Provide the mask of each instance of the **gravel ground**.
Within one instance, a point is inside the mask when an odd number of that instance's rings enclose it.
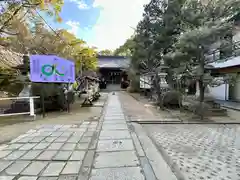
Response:
[[[153,141],[159,149],[165,156],[166,160],[172,165],[175,170],[179,172],[184,179],[189,180],[238,180],[240,179],[240,126],[236,125],[144,125],[144,127]]]

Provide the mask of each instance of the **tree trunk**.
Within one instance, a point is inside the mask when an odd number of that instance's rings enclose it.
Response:
[[[201,104],[204,100],[204,90],[205,90],[203,81],[202,76],[199,81],[199,100]]]
[[[203,120],[204,116],[203,112],[204,94],[205,87],[204,84],[204,64],[205,66],[204,61],[204,60],[202,57],[200,60],[200,71],[201,75],[200,73],[199,84],[199,94],[200,108],[201,120]]]
[[[167,82],[169,86],[169,88],[173,89],[174,85],[173,74],[170,69],[169,71],[168,69],[167,74],[167,79],[166,77],[167,81]]]
[[[155,85],[157,93],[157,105],[161,106],[159,107],[162,108],[162,102],[161,91],[160,82],[161,84],[160,79],[158,74],[156,71],[155,77],[156,75],[155,80]]]
[[[202,57],[200,60],[200,71],[199,86],[200,95],[199,99],[200,97],[199,101],[202,103],[204,100],[204,88],[205,90],[204,85],[204,67],[205,63],[204,65],[204,60]]]

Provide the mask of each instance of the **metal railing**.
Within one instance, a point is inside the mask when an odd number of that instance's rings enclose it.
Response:
[[[206,58],[209,63],[218,61],[231,58],[234,57],[240,56],[240,41],[236,41],[238,42],[233,42],[233,44],[229,46],[224,46],[213,51],[207,54],[206,53]],[[229,48],[229,47],[231,48],[231,52],[225,56],[223,56],[221,55],[221,51],[225,48]]]
[[[0,105],[2,101],[13,101],[12,103],[8,103],[2,107],[1,108],[3,113],[0,114],[0,117],[12,116],[21,115],[29,115],[35,119],[36,115],[35,112],[34,100],[36,99],[40,99],[40,97],[38,96],[33,96],[29,97],[14,97],[4,98],[0,98]],[[21,110],[24,112],[15,112],[17,113],[11,112],[11,108],[14,108],[14,104],[15,104],[21,101],[22,100],[24,100],[24,103],[29,103],[29,107],[27,111]],[[6,110],[10,110],[10,113],[6,113],[5,114]],[[10,106],[8,105],[12,106],[9,108],[5,106]],[[27,102],[26,100],[27,98]],[[20,110],[19,108],[18,110]]]

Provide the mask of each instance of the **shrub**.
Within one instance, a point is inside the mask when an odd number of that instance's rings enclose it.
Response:
[[[162,98],[162,102],[163,106],[172,107],[178,107],[182,105],[182,96],[180,92],[174,90],[170,90],[172,91],[169,91],[163,94]]]

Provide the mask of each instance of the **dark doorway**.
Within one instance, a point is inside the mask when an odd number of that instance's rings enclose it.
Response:
[[[108,73],[109,79],[109,84],[120,84],[121,80],[121,72],[115,71],[111,71]]]
[[[98,70],[100,71],[99,72],[104,79],[106,80],[107,84],[120,84],[121,82],[121,71],[120,69],[106,68],[102,68]]]

